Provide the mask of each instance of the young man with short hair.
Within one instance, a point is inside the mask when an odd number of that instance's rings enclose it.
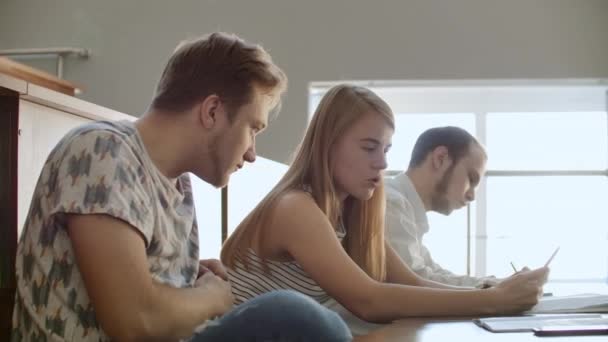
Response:
[[[191,337],[193,341],[274,340],[350,340],[350,333],[337,315],[292,292],[278,291],[256,299],[232,310],[233,298],[223,265],[217,260],[199,261],[198,233],[194,205],[188,172],[217,187],[226,186],[231,174],[255,159],[255,136],[268,125],[268,113],[277,106],[286,87],[286,77],[261,47],[247,43],[233,35],[214,33],[179,45],[165,67],[148,111],[135,122],[95,122],[71,130],[52,151],[41,173],[18,247],[17,264],[17,291],[13,322],[12,339],[16,341],[46,340],[61,341],[174,341]]]
[[[463,129],[456,127],[449,126],[432,128],[422,133],[417,140],[413,149],[412,156],[407,170],[393,178],[386,179],[386,192],[387,202],[386,215],[387,239],[401,257],[416,273],[425,278],[449,285],[488,287],[499,281],[494,277],[476,277],[455,274],[443,268],[432,259],[430,251],[422,243],[423,237],[430,230],[426,212],[433,211],[448,215],[454,210],[464,207],[475,199],[475,190],[485,172],[487,156],[485,150],[473,136]]]

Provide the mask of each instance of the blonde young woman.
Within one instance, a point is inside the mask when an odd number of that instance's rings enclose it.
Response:
[[[349,85],[340,85],[331,89],[323,98],[287,173],[274,188],[240,225],[223,246],[221,258],[227,266],[236,302],[241,303],[267,292],[279,289],[296,290],[326,305],[334,299],[359,318],[371,322],[386,322],[410,316],[454,316],[521,312],[535,305],[548,273],[548,268],[519,272],[491,289],[479,290],[450,286],[423,279],[409,269],[384,240],[384,198],[382,173],[386,166],[386,157],[394,130],[394,117],[388,105],[369,89]]]

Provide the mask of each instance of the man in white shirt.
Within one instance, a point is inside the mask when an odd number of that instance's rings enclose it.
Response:
[[[386,194],[387,200],[386,217],[387,239],[401,257],[416,273],[425,278],[450,285],[486,287],[495,284],[498,280],[494,277],[476,277],[455,274],[443,268],[433,260],[429,251],[423,244],[423,236],[430,230],[426,212],[433,211],[448,215],[454,210],[464,207],[475,199],[475,190],[485,171],[487,156],[485,150],[474,137],[461,128],[449,126],[432,128],[421,134],[414,147],[408,169],[395,177],[386,179]]]

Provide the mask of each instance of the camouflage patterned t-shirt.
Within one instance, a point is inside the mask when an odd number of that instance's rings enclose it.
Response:
[[[124,221],[140,232],[145,242],[149,270],[154,280],[176,287],[188,287],[194,284],[198,271],[198,234],[190,182],[187,173],[173,180],[166,177],[154,166],[133,123],[126,122],[97,122],[78,127],[67,134],[51,152],[43,168],[34,193],[29,212],[18,246],[16,263],[17,285],[12,336],[12,341],[109,341],[98,322],[76,262],[71,242],[66,230],[66,214],[106,214]]]

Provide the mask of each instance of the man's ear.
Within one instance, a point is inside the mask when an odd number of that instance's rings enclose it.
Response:
[[[210,129],[214,127],[217,121],[219,113],[222,109],[222,105],[219,96],[213,94],[208,96],[201,102],[199,106],[198,113],[199,119],[201,123],[205,128]]]
[[[431,156],[433,169],[438,170],[445,170],[451,165],[452,161],[451,157],[449,155],[447,147],[443,146],[438,146],[431,152]]]

